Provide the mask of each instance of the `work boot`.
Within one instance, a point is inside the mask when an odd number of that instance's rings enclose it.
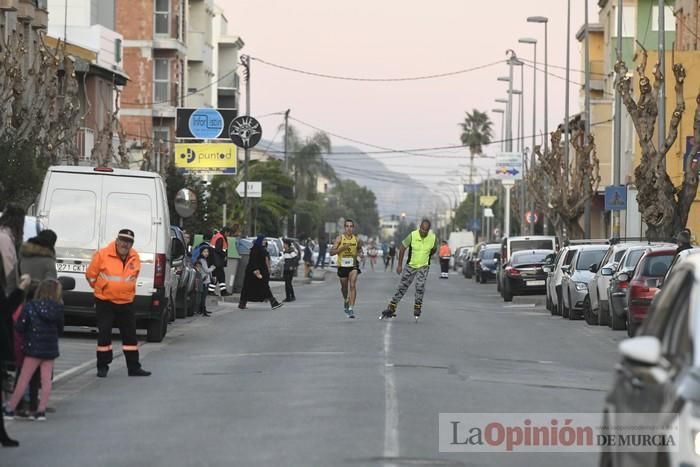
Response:
[[[134,369],[129,369],[128,372],[128,376],[136,376],[141,377],[150,376],[151,374],[152,373],[141,368],[136,368]]]
[[[273,298],[270,303],[271,303],[271,308],[274,310],[279,308],[283,306],[283,303],[278,302],[277,300]]]
[[[102,378],[108,377],[107,376],[109,368],[107,367],[98,367],[97,372],[97,377]]]

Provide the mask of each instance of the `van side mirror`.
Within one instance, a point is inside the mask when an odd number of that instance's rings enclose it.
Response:
[[[171,257],[174,259],[182,259],[185,254],[185,248],[183,243],[177,238],[172,238],[171,243]]]

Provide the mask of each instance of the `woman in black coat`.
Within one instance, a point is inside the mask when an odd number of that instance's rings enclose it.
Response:
[[[5,371],[2,367],[4,361],[14,361],[13,353],[12,332],[12,314],[17,307],[21,304],[24,298],[24,291],[31,283],[31,279],[29,275],[23,275],[20,280],[19,287],[7,297],[4,292],[4,284],[0,284],[0,405],[2,405],[2,389],[5,375]],[[19,446],[19,442],[10,438],[5,429],[4,424],[4,417],[0,417],[0,444],[4,447],[15,447]]]
[[[267,251],[264,245],[264,236],[257,237],[249,253],[249,259],[245,273],[243,286],[238,307],[244,310],[248,301],[260,302],[269,300],[273,310],[282,306],[282,304],[276,300],[271,291],[269,285],[269,271],[266,259],[267,255]]]

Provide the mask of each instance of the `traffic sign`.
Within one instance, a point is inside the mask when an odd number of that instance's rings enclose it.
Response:
[[[258,181],[248,182],[247,195],[250,198],[260,198],[262,195],[262,182]],[[236,193],[241,197],[245,197],[245,187],[244,182],[240,182],[236,189]]]
[[[605,211],[617,211],[626,210],[627,206],[627,197],[626,186],[623,185],[619,186],[607,186],[605,189]]]
[[[511,152],[509,153],[499,153],[496,157],[496,168],[495,172],[497,177],[498,178],[504,181],[511,180],[509,181],[522,180],[523,165],[522,162],[522,154]]]
[[[262,128],[259,122],[255,118],[248,116],[239,116],[231,122],[228,131],[232,142],[243,149],[248,149],[253,147],[258,144],[262,136]]]
[[[538,216],[536,212],[528,211],[527,211],[525,215],[525,219],[526,223],[531,224],[536,224],[539,220]]]
[[[493,210],[490,208],[485,208],[483,211],[483,213],[484,217],[489,218],[490,218],[494,217]]]
[[[481,223],[480,219],[473,219],[470,224],[469,227],[471,231],[476,232],[481,230]]]
[[[463,187],[463,192],[466,193],[478,193],[480,190],[480,184],[464,184]]]
[[[488,195],[490,196],[480,196],[480,205],[485,207],[489,207],[489,208],[494,205],[497,200],[497,196],[492,196]]]
[[[226,131],[230,124],[237,116],[237,110],[233,109],[219,108],[215,109],[209,108],[177,108],[176,113],[176,138],[183,139],[228,139],[229,137]]]

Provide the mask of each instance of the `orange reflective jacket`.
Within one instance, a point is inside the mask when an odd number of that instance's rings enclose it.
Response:
[[[439,257],[444,258],[449,257],[451,256],[451,252],[449,246],[445,244],[446,245],[442,245],[439,250]]]
[[[120,258],[116,249],[116,242],[114,241],[102,249],[97,251],[86,271],[86,277],[89,283],[94,290],[96,298],[118,304],[133,303],[136,290],[136,283],[140,270],[140,259],[137,252],[131,248],[125,261]]]

